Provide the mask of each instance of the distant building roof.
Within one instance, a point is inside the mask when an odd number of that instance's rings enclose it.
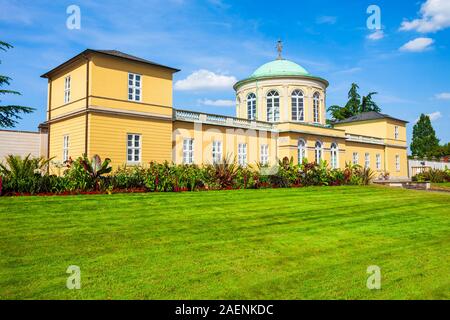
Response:
[[[406,123],[408,123],[408,121],[403,120],[392,117],[386,114],[384,114],[374,111],[370,111],[368,112],[364,112],[354,116],[347,118],[348,119],[334,121],[333,124],[340,124],[353,122],[364,121],[381,119],[385,119],[387,118]]]
[[[148,64],[171,70],[175,72],[181,71],[179,69],[173,68],[144,59],[115,50],[101,50],[87,49],[82,52],[58,66],[51,70],[40,76],[43,78],[48,78],[52,74],[84,56],[90,53],[98,53],[119,58],[135,61],[142,63]]]

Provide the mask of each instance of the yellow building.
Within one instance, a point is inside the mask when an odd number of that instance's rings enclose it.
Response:
[[[202,113],[172,108],[173,74],[179,70],[116,51],[88,49],[43,75],[48,81],[48,156],[60,162],[85,154],[111,158],[113,167],[124,165],[144,165],[151,161],[201,164],[218,162],[226,156],[235,157],[240,164],[245,165],[259,162],[270,165],[285,157],[292,157],[300,162],[304,158],[317,161],[326,160],[332,168],[343,168],[347,161],[371,168],[379,173],[389,172],[392,177],[407,178],[406,122],[380,113],[371,112],[338,122],[331,126],[326,124],[326,90],[329,84],[326,80],[310,75],[305,69],[291,61],[279,58],[260,67],[249,77],[235,84],[236,96],[236,117]]]

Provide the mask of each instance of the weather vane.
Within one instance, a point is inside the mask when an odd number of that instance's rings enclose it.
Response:
[[[283,48],[282,41],[280,40],[278,40],[276,48],[277,48],[278,54],[278,58],[276,59],[281,60],[282,60],[282,52]]]

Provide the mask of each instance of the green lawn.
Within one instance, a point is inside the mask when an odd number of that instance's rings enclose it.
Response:
[[[0,198],[0,299],[298,299],[450,299],[450,194],[373,187],[335,187],[178,193]],[[66,290],[66,269],[70,264],[81,267],[81,290]],[[381,290],[367,290],[368,265],[378,265],[382,272]]]

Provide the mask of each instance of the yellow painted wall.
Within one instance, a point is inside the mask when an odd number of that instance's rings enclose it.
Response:
[[[172,124],[172,120],[162,120],[123,116],[90,114],[89,129],[89,154],[99,154],[102,158],[108,157],[112,160],[111,164],[115,170],[119,166],[126,164],[127,142],[127,133],[141,134],[142,144],[141,164],[145,165],[152,161],[162,162],[167,161],[171,162],[172,156],[171,152]]]
[[[50,127],[50,147],[49,149],[50,157],[54,157],[53,161],[62,162],[63,158],[63,140],[65,135],[69,135],[69,155],[74,159],[83,154],[85,150],[85,123],[86,119],[84,115],[74,117],[67,119],[63,121],[52,123]]]
[[[395,177],[406,177],[408,176],[407,159],[407,150],[404,148],[387,146],[386,149],[386,153],[385,157],[386,157],[387,170],[390,174],[390,176]],[[395,158],[396,154],[400,156],[400,170],[397,170],[395,164]]]
[[[371,169],[379,174],[386,171],[385,168],[385,146],[381,145],[370,144],[355,142],[347,141],[346,146],[347,146],[346,150],[345,159],[346,162],[353,163],[353,153],[357,151],[359,160],[358,163],[359,165],[364,167],[365,163],[365,153],[369,153],[370,163],[370,169]],[[381,160],[381,169],[377,170],[376,165],[376,154],[380,154]]]
[[[174,121],[173,146],[173,162],[180,164],[183,162],[183,140],[186,138],[194,138],[194,163],[199,164],[205,164],[212,163],[212,144],[214,140],[222,142],[222,157],[229,155],[232,159],[238,155],[238,143],[247,143],[247,163],[253,165],[260,161],[260,145],[267,144],[269,148],[269,163],[274,164],[276,160],[276,139],[271,132],[255,130],[249,130],[219,126],[203,125],[180,121]]]
[[[344,167],[345,163],[346,141],[342,138],[337,138],[307,134],[295,133],[292,132],[288,133],[281,133],[278,141],[279,155],[280,159],[286,157],[290,158],[293,157],[295,163],[297,163],[298,157],[298,142],[300,138],[306,142],[306,158],[311,162],[315,160],[315,145],[317,141],[322,142],[322,159],[326,161],[330,166],[331,160],[331,154],[330,149],[332,143],[336,143],[338,147],[338,164],[340,168]]]
[[[339,138],[345,138],[345,131],[340,129],[335,129],[318,126],[296,123],[282,123],[277,125],[277,129],[283,131],[300,131],[306,133],[329,136]]]
[[[387,122],[384,118],[380,120],[375,120],[355,122],[339,124],[335,124],[333,128],[339,129],[343,129],[348,134],[367,136],[375,137],[385,139],[387,136]]]
[[[387,119],[386,128],[386,143],[391,144],[403,146],[406,146],[407,142],[407,136],[406,127],[405,123],[391,119]],[[395,139],[395,129],[396,125],[398,128],[398,132],[399,134],[397,139]]]
[[[150,105],[166,107],[163,112],[167,114],[171,112],[172,104],[172,71],[161,67],[148,65],[128,60],[100,55],[94,55],[92,58],[92,66],[91,95],[95,97],[100,97],[118,100],[120,101],[107,101],[100,99],[91,102],[92,106],[98,104],[112,108],[149,112]],[[128,72],[140,74],[142,77],[142,93],[141,102],[132,102],[128,100]]]
[[[52,76],[50,80],[51,84],[51,101],[51,120],[63,114],[71,113],[75,110],[85,108],[86,104],[85,97],[86,99],[86,80],[87,66],[86,61],[81,60],[76,63]],[[68,103],[64,103],[64,92],[65,79],[68,75],[71,77],[70,99]]]

